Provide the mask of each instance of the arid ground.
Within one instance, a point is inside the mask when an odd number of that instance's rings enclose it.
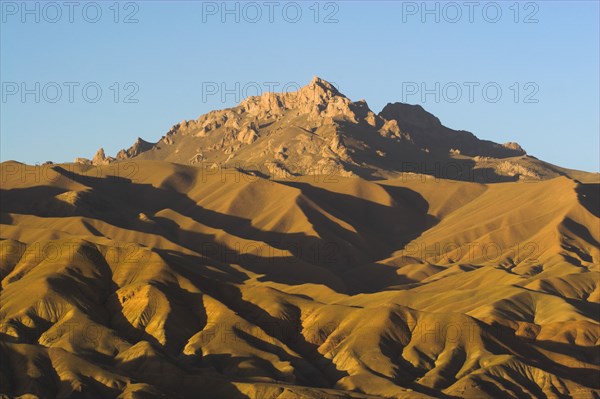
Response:
[[[364,102],[352,102],[320,78],[296,93],[250,98],[235,108],[216,112],[177,125],[156,144],[142,140],[113,158],[101,152],[92,160],[32,166],[10,161],[1,163],[0,264],[0,390],[6,397],[159,398],[600,398],[600,287],[600,206],[598,174],[566,170],[531,157],[516,143],[498,144],[478,139],[470,133],[448,129],[423,108],[395,103],[376,116]]]

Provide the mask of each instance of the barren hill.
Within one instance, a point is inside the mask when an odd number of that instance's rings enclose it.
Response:
[[[200,133],[217,114],[245,125],[251,108],[268,97],[245,101],[246,111],[226,110],[178,129],[150,149],[142,142],[128,154],[134,158],[99,167],[78,164],[27,166],[13,162],[2,163],[0,238],[0,392],[10,397],[164,398],[596,398],[600,395],[599,318],[600,236],[598,186],[562,177],[547,180],[486,184],[445,180],[416,174],[377,180],[331,174],[269,179],[229,169],[225,174],[208,173],[204,168],[142,158],[183,155],[186,141],[220,142],[233,131],[222,125]],[[297,154],[296,147],[336,136],[341,120],[311,132],[310,112],[299,115],[285,107],[299,95],[289,95],[276,101],[283,110],[270,126],[244,129],[243,140],[235,139],[236,155],[275,138],[278,125],[299,140],[286,145],[289,163]],[[388,122],[327,88],[340,108],[354,109],[352,126],[372,126],[373,142],[415,142],[410,151],[419,151],[418,138],[377,134]],[[423,110],[392,105],[384,113],[397,118],[417,129]],[[481,147],[499,157],[518,150],[481,142]],[[365,141],[346,142],[348,168]],[[466,154],[476,139],[459,132]],[[445,134],[436,119],[427,120],[441,129],[428,134]],[[206,150],[207,159],[224,155]],[[302,127],[289,127],[294,117]]]
[[[419,106],[400,103],[388,104],[379,114],[375,114],[364,100],[351,101],[328,82],[316,77],[309,84],[296,92],[284,93],[269,93],[245,99],[237,107],[209,112],[195,120],[184,121],[175,125],[156,144],[139,139],[128,149],[122,150],[114,157],[106,157],[102,148],[91,161],[96,166],[120,160],[160,160],[209,168],[234,168],[269,177],[334,173],[349,176],[355,175],[365,178],[387,178],[402,172],[422,173],[455,180],[488,182],[545,179],[563,175],[587,178],[585,174],[567,170],[541,161],[529,155],[516,143],[501,144],[479,139],[470,132],[453,130],[443,126],[439,120]]]

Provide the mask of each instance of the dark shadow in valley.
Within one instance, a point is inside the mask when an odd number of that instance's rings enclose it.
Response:
[[[538,368],[562,378],[573,381],[581,385],[595,389],[600,389],[599,373],[597,369],[582,367],[571,367],[555,362],[539,350],[537,343],[541,343],[540,348],[550,349],[554,351],[581,359],[594,357],[589,353],[597,348],[587,348],[571,345],[534,340],[515,335],[514,330],[496,323],[490,325],[479,321],[475,321],[484,331],[483,337],[486,341],[487,350],[497,355],[510,354],[517,357],[519,361]],[[528,379],[522,376],[512,376],[533,392],[541,388]]]
[[[177,273],[191,281],[203,292],[217,299],[249,323],[258,327],[260,331],[253,329],[254,334],[234,326],[234,330],[227,332],[226,338],[231,339],[244,340],[252,346],[277,355],[280,359],[290,361],[297,373],[296,377],[298,383],[308,386],[333,387],[334,383],[348,374],[338,370],[333,362],[318,351],[319,345],[310,342],[304,337],[300,320],[300,310],[295,308],[296,320],[284,320],[272,316],[265,310],[253,303],[243,298],[241,290],[235,285],[225,281],[200,278],[202,272],[198,269],[197,264],[199,260],[192,257],[181,258],[169,264]],[[225,367],[225,363],[218,362],[224,358],[204,356],[201,360],[201,365]],[[287,353],[274,343],[275,339],[283,343],[302,357],[295,357]],[[280,379],[284,377],[269,368],[272,378]],[[190,363],[198,363],[197,355],[190,355]],[[239,362],[245,360],[236,358],[232,359],[227,358],[228,361]],[[220,335],[211,339],[226,339]]]
[[[340,130],[344,132],[342,142],[352,150],[352,159],[359,162],[342,162],[344,168],[366,179],[375,180],[381,179],[381,170],[393,173],[414,173],[433,176],[437,178],[484,183],[510,182],[519,180],[519,176],[500,175],[493,167],[480,167],[473,159],[464,157],[464,155],[471,156],[490,157],[499,159],[522,155],[519,151],[512,150],[501,145],[489,141],[477,139],[473,134],[463,131],[455,131],[441,125],[431,126],[427,128],[412,124],[403,124],[403,120],[398,120],[402,130],[400,137],[382,135],[375,127],[365,122],[357,124],[349,121],[335,120]],[[456,151],[459,155],[452,157],[450,151]],[[404,132],[411,132],[409,137],[404,136]]]
[[[36,348],[35,359],[25,353],[22,348],[16,349],[11,344],[0,341],[0,380],[3,384],[0,387],[0,393],[8,397],[37,396],[41,398],[48,397],[56,397],[58,393],[61,382],[61,378],[52,365],[51,361],[48,357],[43,355],[43,349]],[[42,373],[37,373],[31,372],[28,368],[34,369],[39,368]]]
[[[596,217],[600,217],[600,184],[594,184],[590,183],[586,184],[581,183],[576,186],[576,191],[578,195],[579,202],[591,213]]]
[[[337,243],[339,255],[330,268],[339,274],[343,274],[353,287],[358,287],[355,292],[376,292],[391,286],[398,286],[408,283],[406,277],[397,275],[396,267],[374,263],[379,260],[386,258],[419,236],[426,230],[437,223],[436,219],[428,214],[429,204],[418,192],[402,187],[380,185],[393,200],[393,206],[388,206],[358,198],[350,195],[331,191],[305,183],[283,181],[279,183],[300,189],[305,197],[316,203],[330,215],[352,226],[353,231],[344,228],[322,213],[316,210],[306,201],[298,201],[298,205],[309,220],[313,227],[325,241]]]
[[[57,166],[54,171],[90,188],[77,194],[74,204],[66,204],[55,196],[66,191],[55,187],[36,187],[29,189],[6,190],[5,212],[25,213],[45,217],[77,216],[98,219],[118,227],[160,236],[206,258],[205,262],[237,264],[255,273],[264,275],[263,279],[292,285],[308,283],[323,284],[339,292],[354,293],[364,291],[364,284],[352,269],[369,263],[372,275],[379,275],[380,286],[369,287],[374,290],[401,283],[392,267],[371,263],[385,257],[419,235],[431,222],[426,211],[426,201],[410,190],[402,188],[389,189],[396,198],[403,196],[411,200],[393,207],[299,183],[282,183],[300,188],[307,197],[314,197],[330,213],[354,226],[358,231],[350,231],[324,216],[306,203],[300,202],[299,206],[319,232],[320,238],[302,233],[285,233],[261,230],[253,226],[249,219],[220,213],[201,207],[186,195],[177,191],[134,182],[121,177],[100,178],[76,174]],[[217,243],[213,235],[184,229],[172,220],[154,214],[166,209],[170,209],[198,223],[227,233],[241,241],[233,248]],[[24,198],[37,197],[36,206],[30,207]],[[93,235],[103,235],[95,227]],[[140,213],[144,214],[149,220],[142,220]]]

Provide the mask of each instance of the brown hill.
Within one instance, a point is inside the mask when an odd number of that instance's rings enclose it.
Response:
[[[139,139],[129,149],[120,151],[115,158],[106,157],[102,148],[90,163],[100,166],[121,159],[160,160],[209,168],[233,168],[271,177],[335,173],[348,176],[355,175],[365,178],[388,178],[402,172],[413,172],[457,180],[488,182],[547,179],[563,175],[588,179],[585,173],[571,171],[548,164],[530,156],[516,143],[499,144],[479,139],[469,132],[453,130],[443,126],[439,120],[419,106],[399,103],[388,104],[378,115],[371,111],[365,101],[351,101],[328,82],[316,77],[309,84],[296,92],[284,93],[266,93],[260,96],[247,98],[236,107],[210,112],[195,120],[185,121],[173,126],[158,142],[152,143]]]
[[[174,141],[140,152],[131,159],[99,167],[76,164],[28,166],[12,162],[2,163],[0,237],[0,392],[10,397],[152,398],[156,397],[273,398],[592,398],[600,396],[599,316],[600,235],[598,183],[581,183],[568,178],[487,184],[446,180],[415,174],[377,180],[331,174],[269,179],[228,169],[208,172],[204,167],[141,159],[167,153],[163,148],[185,149],[178,143],[197,138],[184,128],[169,135]],[[417,127],[405,113],[421,115],[422,109],[391,106],[386,111]],[[336,94],[335,105],[355,110],[363,108]],[[340,120],[322,128],[333,137]],[[297,101],[298,95],[282,96],[280,104]],[[506,151],[493,144],[480,144],[490,151]],[[257,130],[257,137],[274,128],[277,123]],[[294,118],[286,108],[281,119]],[[298,118],[308,124],[310,112]],[[459,132],[456,140],[472,140]],[[364,113],[359,125],[372,117]],[[214,128],[225,136],[225,126]],[[249,145],[234,152],[241,155]]]

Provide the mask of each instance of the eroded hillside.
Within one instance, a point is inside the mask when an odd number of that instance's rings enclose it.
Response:
[[[126,160],[99,167],[69,164],[32,167],[12,162],[2,163],[0,246],[1,264],[1,392],[12,397],[29,394],[41,397],[111,397],[318,398],[594,398],[600,396],[599,319],[599,254],[598,184],[580,183],[569,178],[489,184],[451,181],[409,173],[382,181],[332,174],[270,179],[233,170],[216,170],[157,161]]]

